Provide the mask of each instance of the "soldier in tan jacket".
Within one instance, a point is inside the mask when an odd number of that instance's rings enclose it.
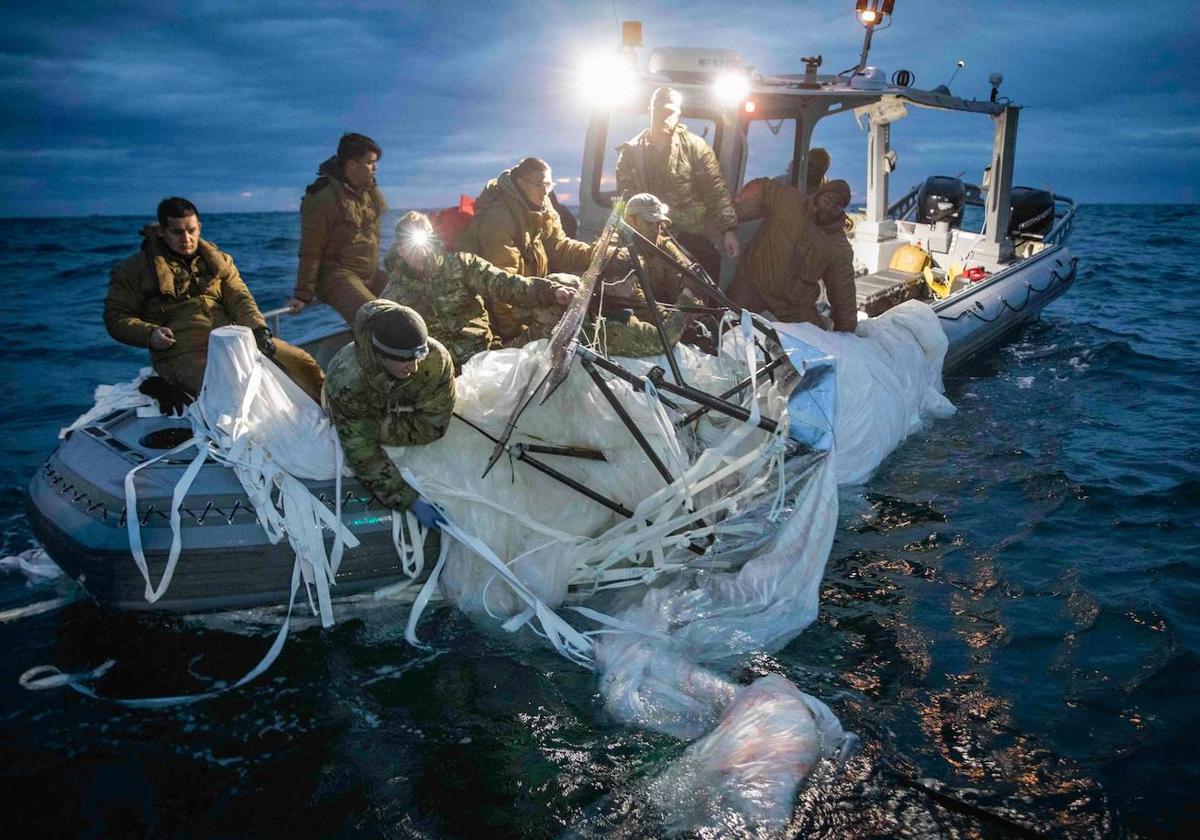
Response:
[[[474,219],[455,245],[460,251],[479,255],[496,267],[511,273],[528,277],[545,277],[553,273],[580,274],[588,267],[593,250],[590,244],[571,238],[564,232],[561,219],[549,200],[553,179],[550,165],[540,158],[527,157],[488,183],[476,201]],[[528,327],[510,305],[498,300],[486,300],[492,328],[506,343],[515,339]]]
[[[348,133],[341,137],[336,155],[320,165],[317,179],[307,187],[301,202],[301,236],[296,284],[288,308],[297,313],[315,298],[332,306],[352,326],[357,309],[364,303],[377,298],[387,279],[378,267],[381,218],[388,207],[375,182],[376,166],[382,154],[379,144],[364,135]]]
[[[188,199],[171,197],[158,204],[158,224],[144,228],[142,249],[113,268],[104,307],[104,323],[111,336],[122,343],[149,349],[153,367],[160,380],[142,388],[158,400],[165,413],[184,408],[200,391],[206,366],[209,334],[215,328],[232,324],[252,328],[261,352],[276,362],[308,394],[318,400],[325,375],[311,355],[272,336],[259,309],[230,256],[200,237],[201,227],[198,211]]]
[[[853,332],[857,323],[857,312],[852,249],[845,235],[845,209],[851,198],[849,186],[844,180],[833,180],[820,185],[806,198],[795,188],[763,177],[746,184],[738,198],[737,209],[742,221],[761,218],[762,225],[742,257],[728,295],[741,306],[757,312],[767,312],[783,322],[823,324],[816,305],[823,283],[832,312],[833,327],[836,331]]]

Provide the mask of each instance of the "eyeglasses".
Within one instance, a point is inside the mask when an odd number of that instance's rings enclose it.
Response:
[[[552,181],[533,181],[523,178],[518,178],[520,181],[533,187],[540,187],[543,189],[548,191],[553,188],[554,184]]]

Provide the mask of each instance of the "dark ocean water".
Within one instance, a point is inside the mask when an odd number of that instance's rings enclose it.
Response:
[[[777,671],[828,703],[865,746],[840,774],[802,789],[791,834],[808,837],[1193,836],[1200,821],[1200,357],[1199,279],[1191,263],[1200,241],[1200,207],[1085,206],[1070,244],[1081,260],[1078,284],[1041,319],[946,385],[960,412],[903,445],[864,487],[843,490],[840,530],[826,571],[820,619],[782,652],[744,663],[739,680]],[[601,714],[593,677],[551,653],[487,635],[445,609],[428,617],[422,631],[440,651],[430,657],[405,645],[400,605],[344,614],[332,631],[301,627],[265,678],[202,705],[157,712],[129,711],[68,692],[26,693],[15,682],[24,669],[47,662],[74,669],[120,660],[100,686],[112,695],[190,692],[243,674],[265,651],[276,621],[184,620],[114,614],[83,600],[46,613],[0,623],[0,779],[7,836],[449,837],[654,836],[661,822],[643,796],[645,784],[686,746],[669,737],[623,728]],[[0,221],[4,399],[0,401],[0,556],[33,545],[23,509],[27,481],[54,447],[56,430],[90,406],[93,385],[127,379],[144,360],[142,352],[110,342],[99,319],[109,268],[136,247],[140,218]],[[294,271],[298,217],[279,214],[208,216],[204,234],[233,254],[264,309],[286,300]],[[0,613],[67,594],[0,572]]]

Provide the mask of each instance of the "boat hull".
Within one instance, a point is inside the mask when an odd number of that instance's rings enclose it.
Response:
[[[1065,246],[1057,245],[1046,249],[1007,268],[974,285],[968,293],[935,303],[933,307],[949,342],[943,370],[952,371],[1000,342],[1014,330],[1037,319],[1044,307],[1064,293],[1075,281],[1077,260]]]
[[[180,509],[182,553],[170,584],[163,596],[153,603],[146,599],[146,585],[130,550],[123,484],[129,469],[161,452],[147,451],[141,441],[158,431],[181,428],[180,421],[162,417],[142,418],[125,409],[71,434],[35,475],[29,487],[28,515],[31,526],[51,558],[98,602],[116,609],[191,612],[279,605],[287,602],[295,556],[286,540],[272,545],[232,470],[213,464],[205,465]],[[345,552],[332,590],[335,597],[354,595],[408,580],[393,544],[390,511],[380,506],[356,481],[344,481],[342,520],[362,544]],[[172,540],[169,518],[173,488],[195,451],[188,449],[174,459],[151,464],[137,473],[137,513],[150,579],[157,585],[165,569]],[[332,481],[307,483],[312,493],[332,509],[336,485]],[[439,545],[436,532],[426,541],[423,577],[436,559]],[[327,548],[333,548],[333,534],[327,534]]]

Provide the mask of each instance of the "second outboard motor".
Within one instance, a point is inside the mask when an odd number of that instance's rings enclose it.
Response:
[[[963,183],[959,178],[943,176],[931,176],[924,181],[917,193],[916,221],[931,225],[944,220],[952,227],[957,227],[961,224],[965,199],[965,191]]]
[[[1039,237],[1045,235],[1053,226],[1055,215],[1055,206],[1053,195],[1046,190],[1024,187],[1013,187],[1011,191],[1011,213],[1008,233],[1010,237],[1017,238],[1033,235]]]

